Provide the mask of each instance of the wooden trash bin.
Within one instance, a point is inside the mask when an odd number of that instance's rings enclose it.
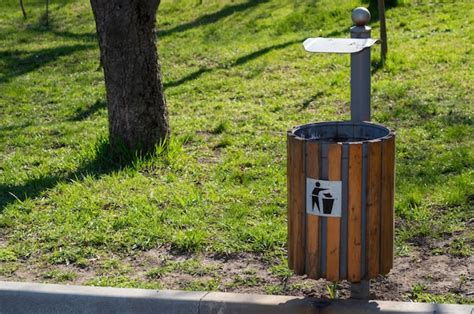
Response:
[[[287,135],[288,225],[288,265],[298,275],[307,274],[309,278],[325,278],[331,281],[347,280],[353,282],[374,278],[379,274],[387,274],[393,266],[394,216],[395,135],[392,131],[381,125],[365,122],[324,122],[298,126],[288,131]]]

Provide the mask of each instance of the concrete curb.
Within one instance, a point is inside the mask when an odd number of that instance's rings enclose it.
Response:
[[[0,281],[0,313],[128,313],[184,313],[188,314],[225,313],[313,313],[329,314],[336,313],[445,313],[467,314],[473,312],[473,306],[380,301],[337,300],[332,301],[298,297],[224,293],[218,292],[191,292],[168,290],[159,291],[153,290],[92,287],[13,282]]]

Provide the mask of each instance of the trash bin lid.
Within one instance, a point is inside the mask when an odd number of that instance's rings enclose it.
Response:
[[[363,142],[377,140],[381,140],[386,137],[393,136],[393,132],[388,128],[382,125],[374,123],[366,122],[338,121],[332,122],[325,122],[311,123],[295,127],[289,131],[298,137],[311,141],[327,142],[331,143],[338,142],[342,143],[359,142]]]
[[[306,39],[303,43],[304,49],[309,52],[324,53],[338,53],[343,54],[352,53],[356,53],[377,43],[378,39],[368,38],[361,39],[359,38],[324,38],[318,37],[316,38],[310,38]]]

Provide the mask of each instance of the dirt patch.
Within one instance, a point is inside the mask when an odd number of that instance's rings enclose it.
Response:
[[[408,257],[396,257],[394,261],[394,267],[386,278],[381,277],[374,281],[372,285],[372,291],[374,294],[374,298],[381,300],[407,300],[413,286],[417,284],[425,286],[428,293],[439,295],[450,293],[457,293],[466,296],[472,292],[474,288],[472,278],[474,261],[472,257],[466,258],[459,258],[448,255],[427,255],[417,250]]]
[[[227,257],[207,255],[182,255],[164,247],[145,252],[126,262],[132,266],[135,274],[143,280],[150,280],[146,275],[150,268],[166,265],[169,261],[176,263],[184,263],[191,260],[197,260],[202,267],[210,269],[199,274],[198,269],[193,272],[178,270],[164,274],[158,279],[165,289],[186,289],[189,282],[196,281],[205,282],[212,279],[217,280],[217,290],[230,292],[263,294],[268,293],[325,298],[329,297],[328,287],[332,284],[324,279],[316,280],[308,279],[304,276],[293,276],[286,277],[271,269],[278,264],[278,260],[272,260],[256,254],[238,254]],[[409,301],[412,288],[416,285],[426,286],[426,292],[437,295],[443,295],[447,293],[454,293],[466,297],[470,297],[474,291],[474,257],[456,257],[448,254],[434,255],[432,248],[437,246],[446,247],[449,241],[430,242],[419,247],[415,246],[407,257],[395,257],[393,270],[386,276],[381,276],[371,281],[371,298],[380,300]],[[337,297],[346,298],[350,297],[350,283],[343,281],[337,284]]]
[[[107,270],[103,270],[104,261],[96,260],[92,261],[90,266],[81,268],[71,265],[33,267],[21,262],[14,273],[7,275],[0,275],[0,280],[8,280],[46,282],[59,282],[53,278],[47,278],[44,274],[52,270],[75,273],[74,278],[67,279],[61,283],[83,285],[100,276],[126,275],[132,282],[157,283],[164,289],[213,290],[242,293],[279,294],[328,298],[331,284],[323,279],[319,280],[307,279],[303,276],[285,276],[274,270],[279,261],[255,254],[238,254],[226,257],[201,254],[179,254],[166,247],[161,247],[121,259],[113,258],[121,263]],[[394,258],[394,267],[388,275],[371,281],[371,298],[380,300],[409,301],[412,288],[416,285],[423,285],[428,293],[439,295],[453,293],[471,299],[474,291],[473,270],[474,272],[474,257],[455,257],[448,254],[432,255],[431,244],[424,247],[415,247],[408,256]],[[337,298],[346,298],[350,297],[350,284],[344,281],[337,284]],[[164,271],[155,276],[149,276],[153,269]],[[439,242],[434,245],[445,245]]]

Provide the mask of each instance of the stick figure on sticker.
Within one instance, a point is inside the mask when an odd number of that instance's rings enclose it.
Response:
[[[312,192],[312,208],[314,212],[315,205],[315,203],[318,210],[318,211],[322,211],[321,210],[319,202],[319,193],[328,189],[319,187],[321,186],[320,182],[316,182],[315,185],[315,187]]]
[[[321,211],[325,214],[331,214],[334,202],[334,198],[332,194],[330,193],[330,189],[328,188],[322,188],[320,182],[316,182],[315,187],[312,192],[312,208],[314,212],[315,204],[317,208],[320,213]],[[326,193],[322,193],[323,191],[328,192]]]

